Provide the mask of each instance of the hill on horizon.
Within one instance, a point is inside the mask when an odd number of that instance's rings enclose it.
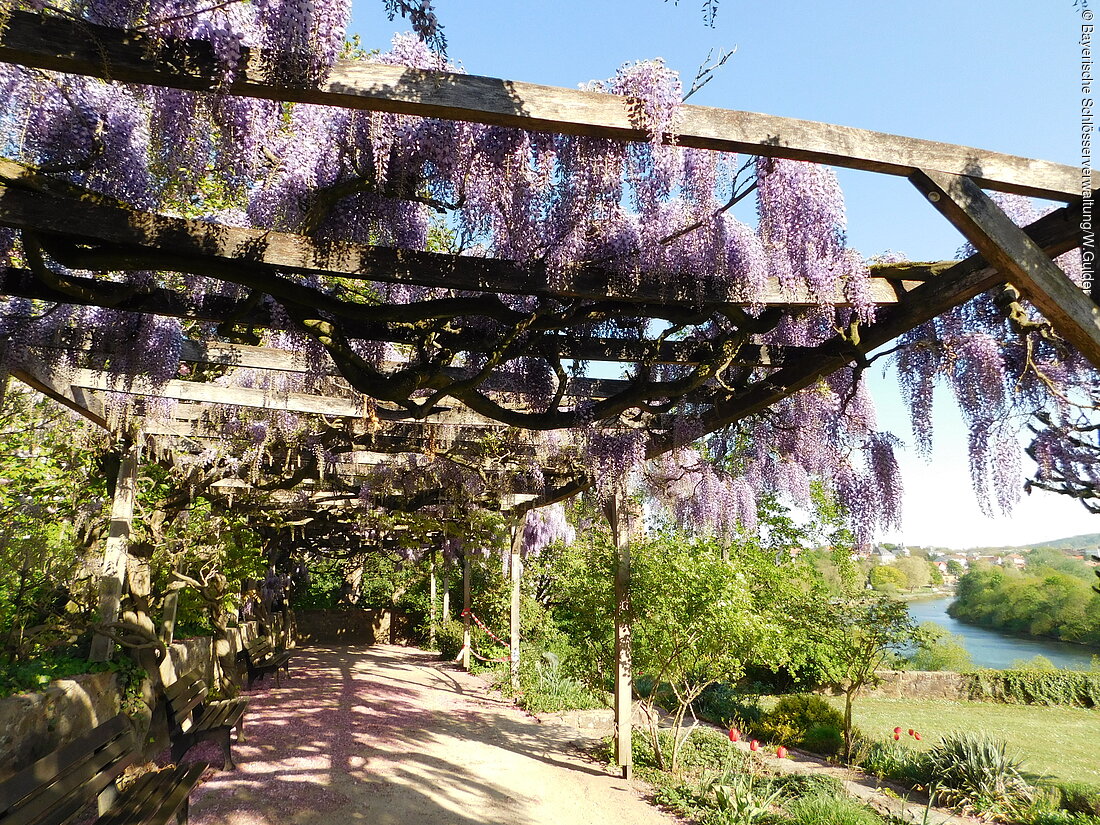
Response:
[[[1021,552],[1026,550],[1043,549],[1050,549],[1063,551],[1082,550],[1094,551],[1100,548],[1100,533],[1090,533],[1029,544],[1010,546],[974,546],[956,552],[970,551],[993,552]],[[949,548],[936,548],[940,549],[951,549]]]

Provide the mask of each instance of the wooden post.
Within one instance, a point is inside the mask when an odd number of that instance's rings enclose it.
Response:
[[[436,610],[437,590],[436,567],[436,550],[433,548],[430,552],[429,575],[429,644],[434,647],[436,640]]]
[[[178,606],[179,592],[179,588],[171,588],[164,598],[161,617],[161,629],[160,638],[167,648],[172,645],[174,637],[174,631]]]
[[[120,465],[112,507],[110,529],[105,545],[100,585],[99,610],[100,621],[106,625],[118,620],[123,586],[126,575],[129,539],[134,507],[137,469],[140,461],[141,447],[141,437],[137,436],[129,445]],[[108,661],[113,657],[114,641],[104,634],[97,634],[93,638],[89,657],[91,661]]]
[[[472,608],[471,587],[472,570],[470,556],[464,548],[463,553],[463,623],[464,627],[463,634],[462,666],[466,671],[470,671],[471,647],[471,612]]]
[[[607,504],[606,513],[611,529],[613,542],[616,549],[616,562],[614,587],[615,603],[616,651],[615,708],[615,749],[616,759],[624,779],[632,779],[632,660],[630,614],[631,608],[629,588],[630,578],[629,527],[622,494],[618,491]]]
[[[511,596],[510,623],[510,663],[511,685],[513,695],[518,695],[520,688],[519,678],[520,660],[521,623],[520,621],[522,565],[521,552],[527,512],[526,511],[514,527],[510,556]]]
[[[442,572],[442,593],[441,620],[445,623],[451,621],[450,596],[450,575],[452,565],[444,558]]]

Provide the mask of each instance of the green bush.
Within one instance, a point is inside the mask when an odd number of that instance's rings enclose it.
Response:
[[[455,660],[463,647],[464,627],[462,622],[455,620],[441,622],[436,629],[436,640],[440,653],[440,658],[447,661]]]
[[[925,752],[915,750],[895,741],[867,743],[860,748],[861,752],[857,761],[862,769],[867,772],[883,778],[895,780],[907,785],[926,785],[932,777],[928,756]]]
[[[785,811],[790,825],[882,825],[883,820],[871,810],[845,797],[834,795],[815,794],[798,799],[786,806]]]
[[[765,780],[761,780],[748,773],[736,773],[727,771],[706,780],[701,784],[697,798],[712,810],[703,820],[709,825],[754,825],[770,816],[771,808],[782,792]]]
[[[751,727],[751,731],[760,738],[773,743],[791,746],[807,747],[807,735],[814,729],[831,728],[839,733],[843,728],[843,717],[840,712],[820,696],[809,694],[793,694],[781,697],[773,709],[765,715],[761,721]],[[828,736],[819,730],[816,744],[823,744],[821,737]]]
[[[839,797],[844,795],[844,787],[842,781],[835,777],[823,774],[785,774],[772,778],[772,785],[780,790],[784,799],[792,800],[808,796],[830,796]]]
[[[844,742],[842,729],[832,725],[817,725],[807,731],[800,741],[800,746],[808,751],[825,756],[834,756],[843,750]]]
[[[1026,819],[1026,825],[1100,825],[1100,817],[1082,813],[1077,813],[1059,810],[1055,811],[1038,811]]]
[[[811,694],[794,694],[781,697],[775,706],[767,715],[766,720],[772,722],[786,722],[804,732],[821,725],[829,725],[839,728],[843,728],[843,715],[822,697]]]
[[[1058,803],[1061,808],[1067,811],[1075,813],[1089,814],[1096,817],[1100,817],[1100,787],[1080,782],[1059,783],[1056,787],[1060,797]]]
[[[991,700],[1008,703],[1075,706],[1090,708],[1100,708],[1100,671],[1070,671],[1028,668],[1024,669],[998,670],[981,669],[969,674],[969,686],[971,697],[979,700]]]
[[[528,655],[527,662],[534,658],[534,664],[521,667],[520,679],[523,707],[531,713],[552,712],[570,709],[593,709],[607,706],[607,697],[603,694],[593,691],[581,682],[565,674],[556,656],[540,657]]]
[[[764,718],[766,711],[760,706],[758,696],[741,694],[735,687],[725,683],[715,683],[706,687],[693,704],[693,710],[699,718],[727,727],[732,725],[744,729],[750,729]]]
[[[947,735],[926,755],[931,775],[935,780],[934,799],[969,813],[1004,816],[1014,814],[1033,800],[1034,790],[1021,776],[1018,760],[1008,755],[1005,742],[983,734],[968,732],[960,732]]]
[[[709,728],[700,727],[693,730],[683,744],[680,756],[680,766],[688,770],[695,769],[729,771],[749,771],[752,763],[752,757],[731,745],[727,735]]]

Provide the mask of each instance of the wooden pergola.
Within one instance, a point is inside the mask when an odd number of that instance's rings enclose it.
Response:
[[[571,497],[594,484],[582,467],[555,464],[527,433],[576,426],[575,410],[590,404],[600,420],[642,432],[650,459],[681,445],[678,417],[696,439],[757,413],[985,291],[1010,283],[1048,319],[1054,330],[1100,368],[1100,307],[1051,261],[1080,245],[1083,204],[1092,202],[1076,167],[925,140],[754,113],[685,105],[674,140],[680,146],[815,162],[903,177],[979,250],[966,260],[873,266],[876,321],[809,348],[763,345],[744,304],[763,304],[770,319],[820,303],[820,298],[774,287],[765,297],[702,291],[695,284],[641,273],[627,286],[596,266],[578,267],[563,281],[538,264],[330,241],[273,231],[232,227],[145,212],[9,161],[0,161],[0,225],[40,237],[52,258],[75,270],[150,269],[215,276],[292,307],[311,299],[289,275],[319,274],[372,282],[459,290],[489,299],[514,294],[571,303],[593,313],[678,324],[705,313],[725,313],[735,331],[708,341],[676,340],[654,332],[629,338],[573,334],[565,326],[526,330],[508,357],[618,361],[644,372],[657,364],[685,365],[693,379],[663,383],[561,376],[553,410],[537,411],[509,401],[509,387],[488,369],[479,384],[481,395],[464,394],[463,376],[447,364],[425,379],[441,391],[431,404],[372,395],[334,343],[331,376],[338,393],[283,393],[185,380],[121,385],[108,373],[84,367],[63,374],[30,360],[11,373],[105,428],[110,421],[106,391],[178,400],[174,417],[143,422],[143,433],[163,439],[220,437],[203,416],[211,406],[274,409],[346,422],[344,442],[364,467],[386,462],[386,455],[429,450],[441,431],[456,455],[475,455],[484,433],[516,433],[517,455],[546,472],[545,487],[500,489],[513,524],[513,668],[518,664],[518,577],[523,515],[533,508]],[[279,57],[246,51],[233,81],[225,86],[207,42],[150,43],[146,35],[16,11],[0,37],[0,62],[118,82],[443,119],[620,141],[649,141],[633,122],[626,98],[511,81],[351,61],[340,61],[318,87],[276,84],[265,72]],[[278,327],[268,303],[230,298],[195,301],[182,289],[143,288],[83,276],[49,279],[29,269],[0,272],[0,295],[255,327]],[[629,577],[628,524],[618,500],[607,509],[619,555],[616,577],[618,673],[616,695],[618,762],[630,772],[630,631],[625,621]],[[340,336],[412,347],[408,320],[424,320],[416,306],[347,307],[335,302],[325,310],[337,317]],[[312,369],[297,353],[237,344],[186,341],[183,361],[301,375]],[[1016,227],[982,189],[1053,199],[1066,205],[1024,229]],[[103,580],[117,611],[126,551],[125,530],[109,539]],[[112,520],[128,521],[140,444],[133,445],[123,465]],[[440,329],[436,339],[457,352],[493,352],[495,345]],[[354,458],[338,471],[353,483],[362,473]],[[407,366],[397,362],[383,368],[389,378],[404,376]],[[294,320],[316,331],[320,316],[301,315]],[[351,423],[370,417],[372,426],[357,433]]]

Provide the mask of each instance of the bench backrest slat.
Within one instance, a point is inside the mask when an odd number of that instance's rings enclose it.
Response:
[[[182,728],[190,718],[195,707],[205,702],[208,692],[206,685],[192,673],[183,675],[170,685],[166,686],[164,692],[170,706],[169,710],[170,724],[175,728]]]
[[[273,650],[269,641],[265,638],[256,638],[245,644],[245,649],[253,663],[257,663],[269,657],[273,654]]]
[[[120,715],[41,759],[0,785],[0,821],[5,825],[29,825],[40,822],[64,822],[89,804],[121,774],[137,757],[132,733],[126,717]]]

